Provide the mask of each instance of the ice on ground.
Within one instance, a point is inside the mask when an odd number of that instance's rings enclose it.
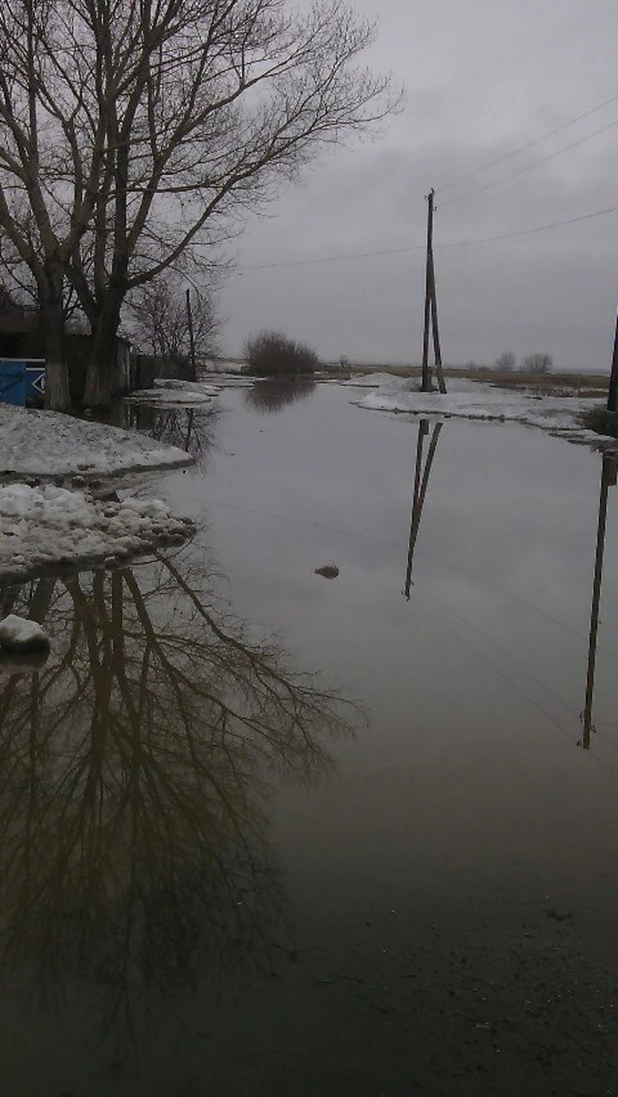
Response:
[[[56,566],[73,567],[102,563],[112,566],[127,560],[133,556],[150,552],[159,544],[180,543],[193,533],[194,525],[189,519],[174,517],[167,504],[160,500],[129,496],[122,499],[97,499],[88,491],[71,490],[47,484],[34,487],[21,483],[13,483],[0,488],[0,581],[16,581]]]
[[[56,412],[20,408],[0,403],[0,475],[34,476],[41,477],[81,475],[84,479],[156,468],[187,466],[194,460],[184,451],[157,441],[144,434],[84,420]]]
[[[361,408],[390,412],[403,412],[421,416],[462,418],[485,421],[516,422],[535,427],[579,441],[600,440],[600,436],[582,429],[581,414],[599,406],[599,400],[594,398],[582,398],[564,395],[541,395],[525,389],[504,389],[487,383],[447,377],[448,394],[444,395],[438,392],[426,393],[419,391],[417,381],[381,375],[383,379],[378,388],[361,398],[358,403]]]
[[[377,373],[369,373],[350,378],[342,383],[347,387],[353,388],[370,389],[376,389],[389,384],[398,379],[393,374],[376,372]]]
[[[220,392],[220,388],[203,382],[194,382],[177,379],[155,379],[153,388],[134,391],[127,399],[134,401],[141,401],[161,405],[167,405],[197,406],[210,403]]]
[[[49,647],[49,640],[45,632],[37,622],[12,614],[0,621],[0,649],[12,653],[28,653],[46,651]]]
[[[205,381],[191,381],[175,378],[155,378],[153,382],[153,387],[158,390],[174,390],[190,392],[194,391],[199,393],[203,392],[211,396],[215,396],[219,394],[221,388],[220,384],[214,385]]]

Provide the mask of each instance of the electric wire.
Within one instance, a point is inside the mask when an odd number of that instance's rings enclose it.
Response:
[[[343,255],[334,255],[261,264],[249,265],[241,268],[235,273],[242,275],[249,272],[310,266],[406,254],[426,250],[426,243],[402,247],[365,252],[348,253]],[[558,228],[602,217],[618,211],[618,204],[604,209],[538,226],[498,235],[457,241],[434,242],[434,248],[465,247],[509,240],[552,230]]]
[[[481,167],[456,178],[436,189],[435,193],[438,194],[450,189],[502,164],[528,150],[538,145],[597,112],[608,105],[618,101],[618,93],[614,95],[544,134],[509,152]]]
[[[482,193],[499,185],[510,181],[576,148],[599,135],[618,125],[618,119],[614,119],[600,128],[570,144],[518,169],[514,172],[476,187],[441,204],[441,209],[457,203],[469,197]]]

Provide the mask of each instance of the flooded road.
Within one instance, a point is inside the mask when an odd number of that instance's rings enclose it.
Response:
[[[43,670],[3,679],[0,725],[1,940],[0,1047],[6,1091],[15,1097],[133,1095],[404,1097],[411,1095],[608,1095],[618,1093],[617,855],[618,851],[618,490],[600,456],[521,427],[446,422],[438,433],[412,419],[354,408],[354,391],[326,385],[287,397],[261,388],[226,391],[217,417],[179,412],[172,429],[197,449],[198,465],[160,480],[156,490],[201,526],[195,542],[172,555],[118,572],[43,580],[4,593],[4,611],[28,611],[50,631],[53,654]],[[605,490],[607,516],[594,683],[591,693],[589,635],[600,498]],[[333,580],[315,573],[329,564],[340,570]]]

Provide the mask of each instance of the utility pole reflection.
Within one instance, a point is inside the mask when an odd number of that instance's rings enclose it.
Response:
[[[406,599],[410,600],[411,593],[413,560],[416,543],[429,480],[440,434],[443,424],[439,423],[435,424],[430,442],[426,460],[423,468],[425,439],[429,432],[429,421],[425,419],[419,421],[414,485],[411,515],[411,521],[404,592]]]

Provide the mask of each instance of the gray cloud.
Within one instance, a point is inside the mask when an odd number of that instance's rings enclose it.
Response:
[[[455,241],[483,239],[571,218],[618,204],[617,168],[618,126],[512,180],[447,206],[448,200],[514,172],[618,119],[618,101],[520,156],[442,193],[441,186],[481,167],[618,92],[611,47],[618,17],[609,0],[582,5],[580,0],[522,0],[517,4],[493,0],[386,1],[378,7],[383,29],[369,61],[407,81],[408,107],[376,142],[337,151],[310,173],[305,183],[281,197],[263,218],[251,220],[235,251],[240,273],[230,278],[223,293],[227,350],[237,352],[248,333],[274,326],[310,342],[328,359],[344,354],[365,361],[411,361],[419,358],[423,284],[423,251],[342,262],[249,271],[248,267],[423,244],[425,228],[424,196],[431,185],[437,187],[436,260],[446,360],[490,362],[505,348],[520,354],[547,349],[561,368],[608,369],[618,285],[616,250],[618,214],[511,240],[466,247],[444,246]],[[362,14],[377,14],[378,0],[356,0]]]

